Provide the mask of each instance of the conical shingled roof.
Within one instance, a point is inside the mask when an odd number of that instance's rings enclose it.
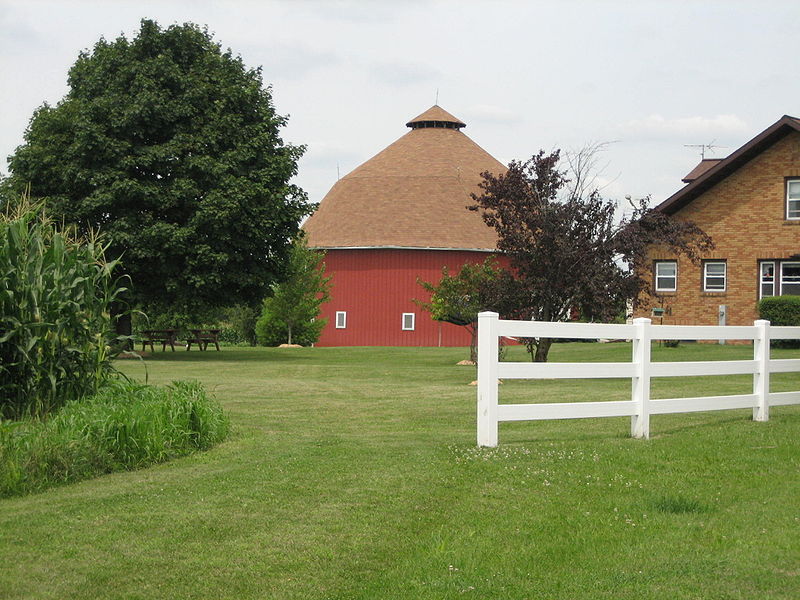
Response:
[[[454,128],[458,129],[467,125],[437,105],[434,106],[408,122],[406,126],[413,128],[417,128],[422,125],[438,123],[450,125]]]
[[[478,212],[469,211],[466,207],[473,203],[470,194],[479,191],[480,173],[487,171],[497,174],[504,172],[507,168],[458,130],[465,125],[437,105],[408,123],[412,130],[338,181],[323,199],[319,208],[304,225],[310,248],[426,248],[494,250],[496,246],[496,233],[484,223]]]

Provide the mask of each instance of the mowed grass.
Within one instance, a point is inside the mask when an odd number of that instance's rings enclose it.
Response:
[[[774,407],[769,423],[751,422],[751,411],[741,410],[652,417],[650,441],[629,439],[629,418],[501,424],[498,449],[476,449],[474,368],[455,366],[465,349],[369,348],[248,349],[227,347],[221,352],[157,352],[146,364],[151,383],[197,378],[223,403],[232,420],[232,438],[212,450],[139,471],[114,474],[30,496],[0,501],[0,598],[261,598],[314,599],[437,598],[560,599],[588,598],[797,599],[800,592],[800,407]],[[629,380],[505,382],[500,392],[502,402],[611,400],[629,397]],[[653,397],[750,393],[751,377],[656,379]],[[748,346],[685,345],[671,349],[654,346],[655,360],[745,359],[753,353]],[[554,345],[551,360],[629,360],[629,344],[575,344]],[[800,389],[798,374],[773,375],[772,391]],[[133,361],[119,364],[133,378],[144,379],[143,364]],[[508,359],[525,360],[520,348],[512,348]],[[775,356],[800,356],[800,352],[784,350]]]

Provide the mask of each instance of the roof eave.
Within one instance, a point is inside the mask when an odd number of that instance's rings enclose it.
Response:
[[[417,250],[440,251],[466,251],[490,253],[498,252],[498,250],[491,248],[454,247],[407,246],[393,245],[378,245],[348,246],[326,245],[309,246],[311,249],[318,250],[375,250],[379,249],[400,250]]]
[[[655,210],[669,214],[673,214],[759,154],[772,145],[793,131],[800,131],[800,120],[784,114],[782,118],[727,157],[710,168],[704,173],[655,207]]]

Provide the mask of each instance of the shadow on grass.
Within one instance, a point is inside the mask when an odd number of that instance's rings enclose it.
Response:
[[[187,350],[183,348],[176,348],[176,352],[156,350],[142,360],[149,362],[229,362],[257,361],[280,362],[292,362],[312,360],[314,355],[307,353],[297,353],[295,349],[259,348],[247,348],[237,347],[232,349],[223,347],[219,352],[215,349],[203,351]]]

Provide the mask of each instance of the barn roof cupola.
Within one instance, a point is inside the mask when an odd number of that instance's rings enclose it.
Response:
[[[413,129],[430,128],[445,128],[459,130],[467,125],[437,105],[434,106],[408,122],[406,126]]]

